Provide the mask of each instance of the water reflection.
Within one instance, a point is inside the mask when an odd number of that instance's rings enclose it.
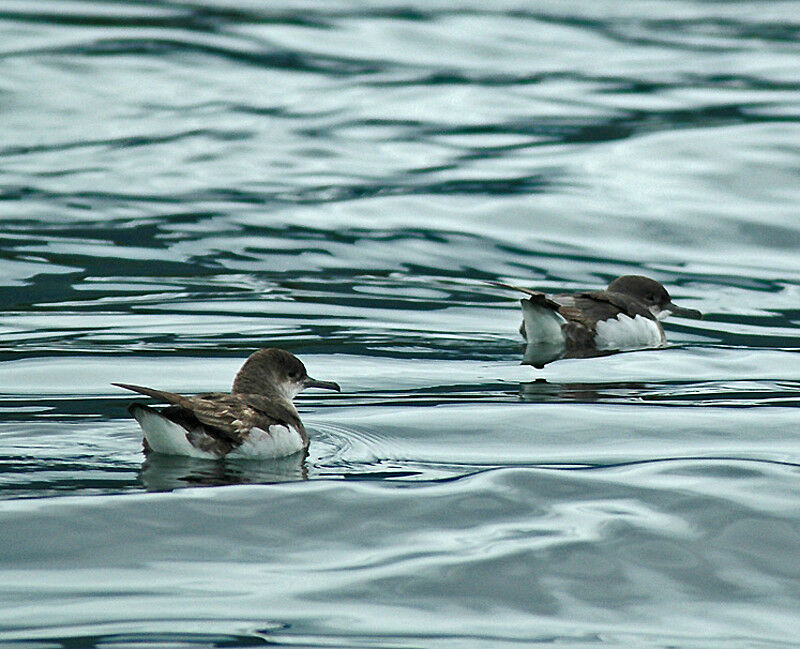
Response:
[[[795,646],[799,600],[798,467],[773,462],[800,458],[797,425],[800,402],[800,347],[798,27],[794,3],[668,2],[489,3],[373,2],[55,2],[3,3],[3,82],[0,302],[4,346],[0,353],[0,576],[0,644],[19,646],[427,646],[680,646],[684,649]],[[108,382],[120,379],[188,392],[226,389],[244,354],[274,344],[314,358],[314,367],[348,382],[348,395],[301,395],[313,433],[310,456],[255,462],[140,456],[138,429]],[[484,286],[491,280],[519,278],[553,295],[600,286],[623,274],[655,275],[712,319],[667,322],[669,348],[573,362],[545,347],[525,349],[526,367],[516,333],[520,305]],[[141,494],[190,486],[283,482],[291,485]]]
[[[241,484],[265,484],[305,480],[308,478],[306,465],[307,451],[303,451],[290,456],[272,460],[224,460],[212,461],[187,457],[156,454],[149,454],[142,464],[139,477],[147,491],[167,491],[190,486],[221,486]]]
[[[520,383],[519,396],[523,401],[545,403],[572,402],[576,403],[641,404],[705,407],[745,408],[771,405],[789,407],[797,407],[800,403],[798,399],[798,382],[737,380],[715,381],[674,380],[664,381],[579,381],[559,382],[538,378],[532,381]]]
[[[543,378],[539,378],[533,381],[520,384],[519,394],[522,400],[528,402],[546,402],[555,403],[567,401],[577,403],[601,403],[618,404],[636,402],[647,402],[663,404],[674,401],[681,402],[679,394],[683,389],[689,389],[697,384],[661,383],[654,383],[634,381],[617,382],[550,382]]]
[[[524,345],[524,350],[522,364],[530,365],[538,369],[542,368],[547,364],[557,360],[583,358],[592,358],[606,356],[622,352],[624,350],[600,350],[591,348],[575,349],[566,349],[562,343],[541,342]]]

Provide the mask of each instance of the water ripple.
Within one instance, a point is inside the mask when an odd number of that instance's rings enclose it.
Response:
[[[499,647],[546,643],[578,647],[784,647],[796,644],[798,493],[800,230],[796,224],[800,94],[796,8],[792,2],[538,2],[353,2],[51,2],[6,2],[1,9],[0,296],[0,643],[17,646],[296,646]],[[214,462],[142,456],[140,431],[125,409],[130,399],[109,384],[120,379],[186,393],[228,389],[238,367],[253,349],[276,344],[299,354],[313,375],[336,379],[342,394],[301,394],[296,401],[311,438],[309,453],[273,462]],[[666,348],[552,363],[541,371],[522,364],[518,298],[491,286],[496,280],[554,292],[597,289],[621,274],[644,274],[662,281],[678,302],[703,311],[704,320],[666,319]]]

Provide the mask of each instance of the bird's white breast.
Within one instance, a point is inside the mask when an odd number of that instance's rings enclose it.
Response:
[[[259,428],[251,429],[245,441],[239,446],[230,452],[226,457],[231,458],[258,458],[265,459],[283,457],[297,453],[305,447],[302,436],[294,427],[280,424],[272,424],[267,431]]]
[[[595,346],[601,350],[620,350],[663,346],[665,339],[663,330],[658,322],[637,314],[633,319],[623,313],[614,318],[598,322],[596,326]]]

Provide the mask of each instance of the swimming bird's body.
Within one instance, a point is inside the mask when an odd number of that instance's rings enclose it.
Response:
[[[119,383],[114,385],[172,404],[161,411],[137,402],[130,405],[129,411],[143,429],[145,451],[209,459],[228,458],[273,458],[286,456],[308,448],[309,438],[291,399],[307,386],[338,390],[339,386],[333,382],[317,381],[309,377],[302,362],[290,353],[279,349],[263,349],[251,354],[236,376],[231,393],[211,393],[187,396],[141,386]]]
[[[654,280],[641,276],[623,276],[611,282],[606,290],[551,295],[519,287],[502,284],[498,285],[525,293],[528,297],[521,300],[523,319],[520,332],[528,345],[547,346],[555,357],[570,356],[588,356],[612,350],[624,350],[659,347],[667,342],[660,320],[670,314],[695,318],[701,318],[700,312],[675,305],[664,287]]]

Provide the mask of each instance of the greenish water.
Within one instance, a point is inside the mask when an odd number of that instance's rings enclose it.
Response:
[[[511,647],[545,644],[574,648],[631,647],[699,649],[800,646],[800,362],[800,46],[797,2],[248,2],[0,2],[0,647]],[[311,437],[310,455],[271,462],[210,462],[142,456],[139,428],[124,410],[131,398],[109,384],[118,380],[182,392],[225,390],[248,353],[268,345],[298,353],[313,376],[338,381],[342,394],[305,392],[296,400]],[[518,302],[488,284],[500,280],[551,291],[594,289],[627,272],[662,280],[679,304],[703,311],[705,320],[666,320],[668,348],[552,363],[540,371],[522,364]]]

